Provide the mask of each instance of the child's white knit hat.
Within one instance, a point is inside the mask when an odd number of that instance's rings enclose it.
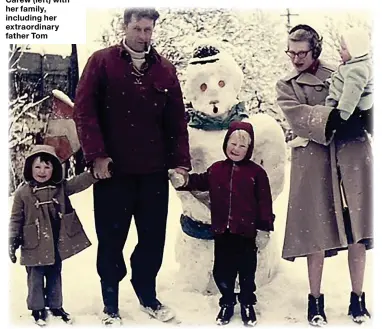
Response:
[[[359,28],[350,28],[342,33],[342,36],[348,50],[352,58],[363,56],[369,53],[370,43],[369,34],[365,29]]]

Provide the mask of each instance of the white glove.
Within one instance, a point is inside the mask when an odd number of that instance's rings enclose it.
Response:
[[[300,137],[296,137],[296,138],[288,142],[287,145],[292,148],[301,147],[306,147],[309,142],[309,139]]]
[[[185,184],[186,183],[183,175],[177,172],[173,169],[169,169],[168,172],[171,183],[172,184],[174,188],[178,188],[184,186]]]
[[[270,232],[258,230],[257,233],[256,240],[256,244],[258,248],[258,250],[262,250],[266,247],[269,242],[270,238]]]

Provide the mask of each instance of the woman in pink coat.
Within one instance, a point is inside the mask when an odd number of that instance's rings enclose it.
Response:
[[[308,296],[308,320],[310,324],[318,326],[326,324],[327,320],[324,308],[324,296],[321,292],[321,281],[325,256],[335,255],[340,250],[348,250],[349,268],[352,287],[348,312],[355,322],[360,323],[371,317],[365,305],[365,294],[362,290],[367,249],[372,248],[373,238],[371,201],[372,197],[372,159],[371,146],[365,131],[368,127],[364,114],[368,111],[356,112],[346,121],[341,119],[340,111],[332,107],[325,106],[325,100],[328,95],[328,86],[324,83],[334,70],[319,59],[322,46],[322,40],[314,29],[307,25],[298,25],[291,30],[288,39],[288,53],[295,70],[277,82],[277,101],[293,131],[296,136],[308,139],[307,145],[292,148],[291,180],[286,228],[282,257],[292,261],[297,257],[307,257],[310,292]]]

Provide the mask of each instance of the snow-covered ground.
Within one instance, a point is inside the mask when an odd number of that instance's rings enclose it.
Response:
[[[93,217],[92,187],[85,191],[72,197],[72,201],[93,244],[90,248],[63,263],[63,280],[64,308],[75,317],[75,325],[88,326],[100,326],[100,318],[102,303],[99,279],[96,270],[96,258],[97,242]],[[158,295],[160,300],[173,308],[176,312],[179,325],[189,325],[214,326],[214,320],[218,311],[218,296],[205,296],[195,293],[182,291],[175,283],[175,277],[178,266],[175,260],[176,236],[179,231],[179,218],[182,208],[175,191],[171,188],[167,236],[163,265],[158,278]],[[256,307],[258,315],[258,326],[278,326],[291,325],[306,326],[306,316],[308,288],[306,259],[298,259],[293,263],[281,260],[278,274],[272,282],[257,291],[258,303]],[[322,289],[325,296],[326,312],[330,325],[358,326],[347,317],[347,311],[350,294],[350,282],[347,266],[347,252],[342,252],[336,257],[327,259],[325,264]],[[33,324],[26,306],[26,272],[23,266],[11,264],[10,268],[9,301],[11,323],[18,326]],[[140,311],[138,303],[130,283],[129,275],[120,283],[120,311],[125,326],[147,325],[164,326],[170,324],[162,324]],[[274,236],[280,240],[280,252],[285,223],[285,217],[289,187],[288,180],[283,193],[274,204],[277,219]],[[368,309],[372,314],[378,310],[373,309],[373,251],[369,251],[364,288],[367,298]],[[137,239],[135,227],[132,225],[125,249],[125,259],[129,265],[129,258]],[[235,315],[230,326],[241,326],[239,305],[237,305]],[[58,324],[56,320],[50,324]],[[10,197],[9,204],[13,201]]]

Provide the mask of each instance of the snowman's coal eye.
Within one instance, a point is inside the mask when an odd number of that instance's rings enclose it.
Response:
[[[203,83],[200,85],[200,90],[203,92],[207,90],[207,84]]]
[[[221,79],[218,83],[219,87],[223,88],[225,86],[225,82],[222,80]]]

